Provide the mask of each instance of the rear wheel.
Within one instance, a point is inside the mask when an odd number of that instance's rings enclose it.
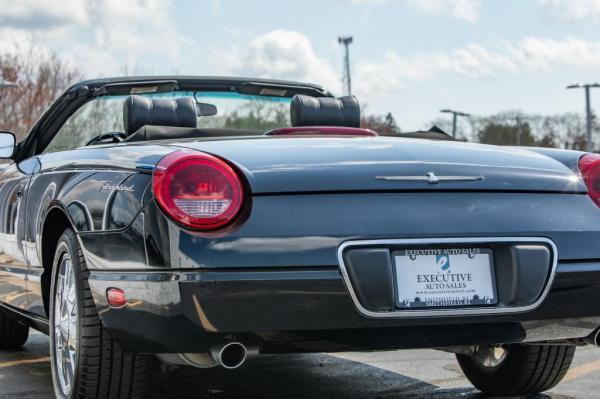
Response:
[[[472,355],[457,354],[457,359],[463,372],[473,385],[486,394],[507,396],[536,394],[552,388],[560,382],[570,367],[575,351],[575,345],[531,345],[511,344],[511,345],[479,347]]]
[[[0,349],[13,349],[18,348],[24,345],[28,338],[29,332],[29,326],[22,324],[14,318],[4,313],[0,312]]]
[[[145,389],[149,382],[153,358],[149,356],[123,352],[119,347],[108,335],[101,325],[87,280],[89,275],[82,252],[75,234],[71,229],[67,229],[59,240],[54,258],[50,306],[50,346],[52,373],[56,398],[104,398],[127,399],[144,397]]]

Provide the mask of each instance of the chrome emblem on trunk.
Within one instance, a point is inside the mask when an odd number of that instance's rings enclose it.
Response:
[[[395,181],[412,181],[425,182],[429,184],[436,184],[440,182],[447,182],[470,181],[480,181],[484,180],[484,176],[438,176],[433,172],[429,172],[424,176],[378,176],[374,177],[378,180]]]

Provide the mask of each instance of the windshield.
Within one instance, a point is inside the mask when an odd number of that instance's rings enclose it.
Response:
[[[204,127],[230,129],[239,129],[262,132],[276,128],[290,126],[290,98],[258,96],[246,95],[237,93],[209,92],[198,92],[195,97],[198,102],[207,103],[217,106],[217,114],[213,116],[201,117],[198,118],[198,127]]]
[[[238,129],[240,135],[260,135],[269,130],[277,128],[290,126],[290,98],[240,94],[236,92],[192,92],[176,91],[176,92],[152,94],[143,94],[144,97],[155,98],[166,98],[195,97],[196,101],[216,106],[216,114],[209,116],[198,116],[197,125],[199,129],[215,129],[218,137],[218,130],[223,128],[223,133]],[[127,96],[103,96],[95,99],[83,105],[68,119],[44,151],[44,153],[66,150],[86,145],[91,140],[100,135],[115,132],[125,134],[123,123],[123,105]]]

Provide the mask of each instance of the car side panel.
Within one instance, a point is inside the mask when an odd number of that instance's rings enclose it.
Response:
[[[59,211],[64,213],[77,233],[118,232],[131,226],[135,221],[143,205],[144,195],[151,181],[152,162],[170,150],[153,151],[159,155],[151,155],[144,151],[133,152],[124,148],[112,148],[108,147],[68,151],[38,156],[41,167],[40,171],[32,176],[27,200],[27,210],[26,233],[22,242],[31,249],[27,254],[27,262],[29,266],[29,296],[31,312],[37,315],[47,316],[42,293],[48,292],[50,277],[50,265],[44,265],[43,250],[43,237],[48,231],[43,229],[54,227],[45,223],[50,213]],[[128,242],[130,246],[140,245],[140,240]]]
[[[25,233],[25,195],[30,177],[12,163],[0,171],[0,302],[25,310],[30,309],[27,294],[27,265],[25,257],[26,248],[23,241]]]

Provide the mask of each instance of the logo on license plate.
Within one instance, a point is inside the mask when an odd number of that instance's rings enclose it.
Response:
[[[444,254],[445,255],[436,255],[436,260],[438,268],[443,271],[449,270],[450,266],[450,259],[448,255]]]

